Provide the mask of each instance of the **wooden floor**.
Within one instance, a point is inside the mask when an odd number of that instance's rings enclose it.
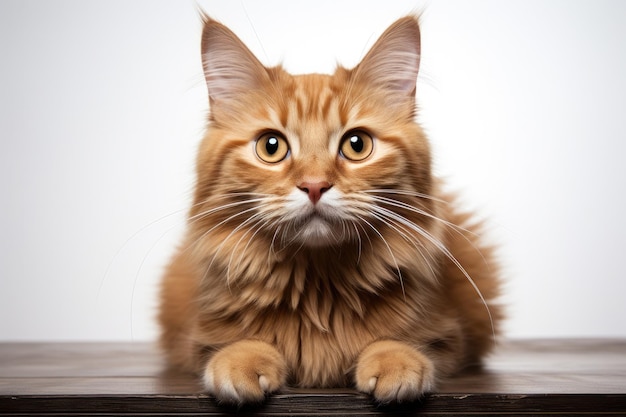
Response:
[[[502,344],[483,370],[470,372],[452,379],[418,403],[392,407],[376,406],[367,396],[348,389],[336,390],[304,390],[288,389],[272,397],[262,406],[240,410],[221,409],[213,399],[203,393],[198,381],[192,376],[167,370],[154,346],[143,343],[121,344],[110,343],[88,344],[72,343],[0,344],[0,414],[27,415],[83,415],[96,413],[100,415],[217,415],[235,412],[252,415],[316,415],[331,416],[400,414],[405,415],[626,415],[626,340],[549,340],[511,341]]]

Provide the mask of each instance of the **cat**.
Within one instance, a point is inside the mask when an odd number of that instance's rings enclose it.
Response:
[[[432,174],[430,146],[416,120],[416,82],[420,58],[420,31],[417,17],[410,15],[392,23],[353,70],[340,67],[332,74],[291,75],[280,66],[266,68],[227,27],[204,15],[201,51],[210,108],[207,131],[198,151],[195,193],[183,241],[164,273],[160,296],[161,344],[172,366],[199,373],[207,391],[222,403],[240,405],[260,402],[283,387],[353,387],[372,396],[379,404],[412,401],[436,389],[438,382],[467,365],[478,363],[493,348],[498,333],[503,310],[496,300],[500,293],[500,282],[492,248],[481,241],[481,223],[456,208],[453,196],[442,191],[442,183]]]

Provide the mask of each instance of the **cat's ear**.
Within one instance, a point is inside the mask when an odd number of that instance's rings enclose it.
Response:
[[[415,96],[416,82],[420,60],[420,32],[417,17],[407,16],[396,21],[384,32],[355,69],[354,75],[359,81],[379,86],[385,89],[390,93],[413,97]]]
[[[220,23],[204,15],[204,26],[201,43],[202,62],[206,81],[211,102],[227,102],[238,97],[240,93],[259,88],[268,78],[267,70],[254,55],[232,31]]]

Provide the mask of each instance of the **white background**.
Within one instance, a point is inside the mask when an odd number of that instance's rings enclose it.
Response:
[[[381,32],[397,18],[411,11],[422,11],[422,69],[418,85],[420,119],[434,143],[437,172],[448,179],[450,189],[462,192],[464,207],[474,208],[489,220],[491,238],[501,244],[510,319],[505,328],[510,337],[626,336],[626,290],[624,264],[626,237],[626,110],[626,1],[487,1],[483,0],[411,1],[203,1],[199,6],[232,28],[267,65],[282,62],[292,72],[331,72],[336,62],[353,67]],[[200,20],[195,1],[165,0],[48,1],[2,0],[0,8],[0,340],[143,340],[156,338],[154,319],[159,276],[181,233],[193,183],[193,158],[203,130],[207,104],[199,55]]]

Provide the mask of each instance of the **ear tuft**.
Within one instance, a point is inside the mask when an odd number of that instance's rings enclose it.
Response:
[[[222,102],[236,99],[240,93],[259,88],[268,77],[266,69],[254,55],[233,32],[223,25],[203,14],[204,26],[202,35],[201,48],[203,68],[211,102],[217,101]]]
[[[383,33],[361,62],[355,69],[355,75],[359,81],[380,86],[392,93],[397,93],[408,96],[414,96],[420,60],[420,32],[417,17],[413,16],[407,16],[396,21]]]

